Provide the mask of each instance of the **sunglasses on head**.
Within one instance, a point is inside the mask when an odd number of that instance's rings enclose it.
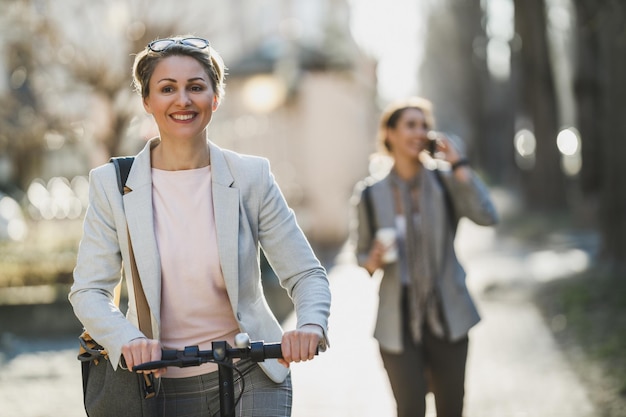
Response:
[[[196,37],[189,37],[187,38],[178,39],[168,38],[164,39],[160,39],[150,42],[147,46],[151,51],[156,52],[161,52],[176,44],[179,44],[190,47],[200,49],[208,48],[210,45],[209,41],[205,39]]]

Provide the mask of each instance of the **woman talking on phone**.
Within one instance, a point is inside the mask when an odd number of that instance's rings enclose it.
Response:
[[[468,349],[468,332],[480,319],[465,283],[465,273],[456,256],[454,246],[456,227],[460,218],[465,217],[480,225],[494,225],[498,218],[486,188],[462,153],[461,146],[445,135],[434,131],[434,120],[431,103],[424,98],[412,97],[389,104],[381,116],[378,135],[379,149],[392,158],[393,166],[383,179],[361,181],[355,188],[351,238],[358,263],[371,275],[378,270],[383,271],[379,292],[379,305],[374,336],[378,341],[382,359],[395,397],[399,417],[425,416],[425,394],[434,393],[438,417],[462,417],[466,361]],[[382,231],[395,237],[392,242],[384,238]],[[437,163],[448,168],[432,169]],[[390,251],[397,251],[397,256],[389,256]]]

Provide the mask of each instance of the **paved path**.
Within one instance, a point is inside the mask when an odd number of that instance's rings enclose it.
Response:
[[[544,280],[581,263],[572,262],[578,251],[564,250],[543,264],[536,265],[531,261],[538,255],[496,240],[493,229],[463,224],[457,249],[469,272],[468,278],[483,318],[482,322],[472,330],[467,374],[466,417],[590,417],[596,414],[584,388],[567,363],[535,306],[525,296],[529,287],[539,279]],[[337,265],[330,273],[333,301],[330,325],[331,349],[312,362],[293,365],[294,395],[294,417],[333,416],[341,417],[395,416],[395,404],[380,360],[377,346],[371,337],[377,303],[376,293],[378,282],[351,264]],[[427,417],[435,416],[433,400],[427,397]]]
[[[1,341],[2,349],[0,355],[0,417],[85,417],[82,406],[82,389],[79,363],[76,359],[76,339],[26,341],[13,338],[4,334]]]
[[[466,225],[462,227],[458,247],[460,255],[467,267],[472,290],[475,294],[484,320],[472,331],[468,364],[466,417],[590,417],[596,415],[583,386],[567,364],[536,308],[524,296],[525,289],[535,281],[548,279],[557,272],[585,262],[577,251],[561,251],[558,256],[539,256],[516,246],[495,240],[493,230]],[[294,386],[294,417],[343,417],[394,416],[395,404],[380,359],[377,346],[371,336],[377,304],[377,280],[369,278],[362,270],[340,260],[330,271],[333,300],[330,326],[331,348],[313,361],[292,365]],[[84,416],[82,409],[79,365],[76,360],[75,338],[52,341],[24,341],[0,332],[0,417],[65,417]],[[427,416],[435,416],[431,400],[429,396]],[[295,320],[291,317],[284,322],[287,328],[292,327]]]

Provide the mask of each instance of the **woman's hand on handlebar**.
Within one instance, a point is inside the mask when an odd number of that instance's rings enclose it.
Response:
[[[122,346],[122,353],[128,369],[130,370],[135,366],[143,363],[161,360],[162,352],[162,347],[158,341],[146,338],[138,338],[132,340],[127,344]],[[166,368],[161,368],[159,369],[144,371],[137,371],[144,373],[153,373],[155,377],[160,377],[166,372]]]
[[[291,362],[299,362],[313,359],[317,351],[319,344],[323,337],[323,332],[320,326],[313,324],[307,324],[295,330],[289,331],[284,333],[281,342],[283,358],[277,360],[287,368]]]

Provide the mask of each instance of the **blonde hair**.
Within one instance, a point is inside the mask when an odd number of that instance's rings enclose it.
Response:
[[[224,82],[226,68],[220,55],[210,45],[206,48],[200,49],[192,47],[179,43],[176,43],[159,52],[154,52],[148,47],[136,54],[133,66],[133,83],[135,91],[145,99],[149,94],[149,82],[158,63],[162,60],[170,56],[188,56],[197,60],[202,66],[209,77],[215,95],[219,100],[225,95]],[[181,39],[192,36],[191,35],[177,36],[171,37],[171,39]]]
[[[390,150],[387,140],[387,133],[390,128],[395,128],[400,117],[405,110],[410,109],[416,109],[422,112],[428,129],[433,129],[435,124],[432,102],[424,98],[418,97],[408,97],[408,98],[397,100],[390,103],[383,111],[380,117],[377,139],[377,143],[379,151],[384,154],[389,154]]]

